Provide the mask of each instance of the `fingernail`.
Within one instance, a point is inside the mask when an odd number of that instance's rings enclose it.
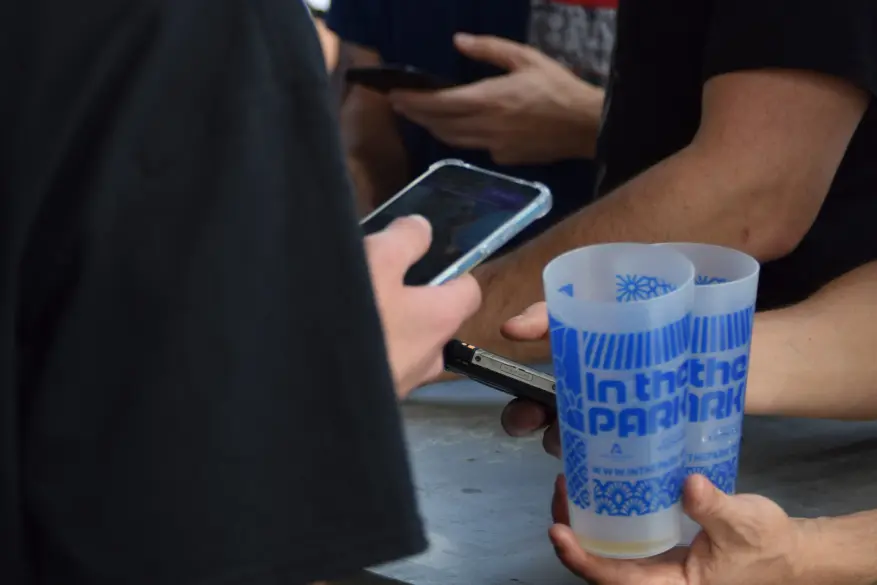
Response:
[[[413,214],[407,217],[414,221],[421,223],[426,229],[431,229],[431,224],[427,218],[422,215],[418,214]]]

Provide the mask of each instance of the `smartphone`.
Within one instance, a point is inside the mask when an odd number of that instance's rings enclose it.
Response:
[[[551,192],[545,185],[521,180],[495,172],[481,169],[458,160],[443,160],[432,165],[428,170],[399,193],[362,220],[361,225],[367,235],[381,231],[397,218],[415,214],[423,215],[432,225],[432,243],[424,256],[410,268],[405,277],[405,284],[412,285],[442,284],[466,273],[486,259],[535,221],[548,213],[552,204]]]
[[[395,65],[383,65],[371,67],[353,67],[348,69],[345,74],[346,83],[360,85],[382,93],[387,93],[394,90],[409,90],[432,91],[454,87],[455,83],[435,75],[411,66]]]
[[[445,369],[464,376],[515,397],[534,401],[551,409],[556,410],[556,390],[554,377],[458,340],[451,340],[444,348]]]

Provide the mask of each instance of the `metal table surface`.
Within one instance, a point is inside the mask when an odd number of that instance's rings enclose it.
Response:
[[[550,523],[549,504],[554,478],[563,469],[560,462],[542,452],[540,438],[514,439],[507,437],[499,426],[499,414],[506,399],[501,393],[467,381],[439,384],[419,390],[403,407],[421,509],[429,532],[430,550],[417,557],[374,569],[371,579],[384,577],[415,585],[555,585],[581,583],[558,563],[546,535]],[[759,493],[775,500],[794,516],[838,515],[877,507],[877,423],[855,423],[793,419],[749,418],[745,421],[739,491]]]

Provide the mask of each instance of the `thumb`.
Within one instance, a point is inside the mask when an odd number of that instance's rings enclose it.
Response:
[[[534,63],[541,55],[532,47],[499,37],[487,35],[472,35],[458,32],[454,37],[454,44],[460,52],[471,59],[488,63],[509,71],[513,71]]]
[[[720,542],[725,541],[735,533],[734,526],[735,520],[739,515],[735,508],[733,499],[714,486],[706,477],[699,475],[691,475],[685,484],[684,507],[686,513],[703,528],[711,540]]]
[[[419,214],[398,218],[382,231],[372,235],[367,238],[369,245],[380,258],[378,262],[391,266],[396,270],[401,270],[403,274],[415,263],[425,255],[428,250],[432,240],[432,229],[428,220]]]
[[[501,333],[507,338],[514,341],[537,341],[546,338],[549,331],[549,325],[546,302],[539,302],[529,307],[521,314],[507,321],[501,328]]]

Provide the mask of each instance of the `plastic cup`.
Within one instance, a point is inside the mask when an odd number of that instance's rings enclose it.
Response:
[[[657,244],[663,249],[671,248],[685,255],[694,265],[696,273],[692,324],[689,393],[686,404],[686,475],[703,474],[725,493],[733,494],[736,489],[749,357],[759,273],[759,263],[749,255],[729,248],[704,244]],[[689,545],[700,530],[700,526],[688,517],[683,516],[681,545]]]
[[[685,419],[683,412],[688,373],[691,312],[694,293],[694,268],[688,258],[673,249],[643,244],[608,244],[577,249],[553,260],[544,271],[545,292],[550,319],[550,333],[556,380],[558,412],[568,493],[571,526],[583,548],[593,554],[613,558],[642,558],[659,554],[677,545],[680,538],[681,492],[684,476]]]

